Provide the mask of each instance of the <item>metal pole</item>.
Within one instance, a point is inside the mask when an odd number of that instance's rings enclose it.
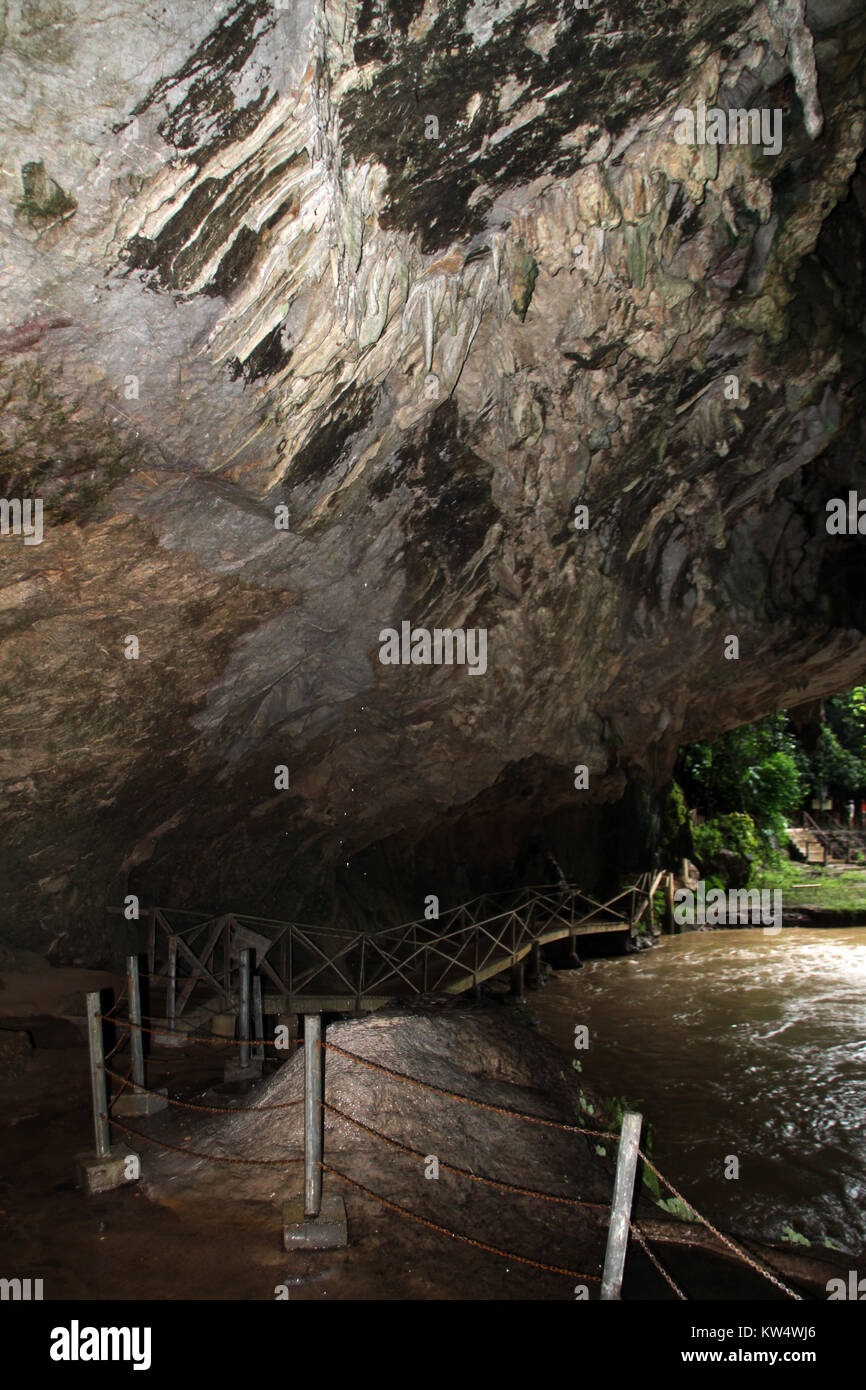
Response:
[[[176,936],[170,936],[168,946],[168,977],[166,1015],[169,1030],[173,1031],[175,1027],[176,1013],[176,984],[177,962],[177,940]]]
[[[322,1112],[321,1107],[322,1091],[321,1014],[304,1014],[305,1084],[304,1102],[305,1214],[308,1218],[318,1217],[321,1204]]]
[[[141,1029],[141,1009],[138,958],[134,955],[127,957],[127,976],[129,1000],[130,1046],[132,1061],[132,1079],[135,1086],[144,1089],[145,1083],[143,1044],[143,1037]]]
[[[674,914],[674,876],[672,872],[668,872],[665,877],[665,929],[668,934],[674,934],[676,930],[676,924]]]
[[[511,965],[510,978],[510,984],[511,994],[517,1001],[522,1001],[524,997],[524,969],[523,962],[521,961]]]
[[[613,1198],[600,1297],[602,1301],[619,1300],[625,1261],[642,1122],[642,1115],[634,1112],[624,1112],[618,1151]]]
[[[361,1004],[365,991],[365,949],[366,939],[362,936],[360,951],[360,956],[358,982],[358,987],[356,995],[356,1011],[360,1012],[361,1008]]]
[[[251,969],[250,964],[251,950],[248,948],[241,951],[240,994],[239,1034],[241,1042],[240,1049],[240,1067],[249,1067],[250,1057],[250,982]]]
[[[264,1024],[262,994],[261,978],[257,973],[253,979],[253,1008],[254,1030],[256,1042],[253,1053],[254,1059],[258,1061],[264,1061]]]
[[[107,1095],[104,1062],[100,993],[96,991],[87,994],[87,1011],[94,1127],[96,1156],[101,1159],[109,1156],[110,1150]]]
[[[530,953],[530,983],[539,984],[541,977],[541,949],[540,944],[536,942],[532,945]]]

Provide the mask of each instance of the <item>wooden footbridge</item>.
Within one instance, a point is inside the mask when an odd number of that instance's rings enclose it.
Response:
[[[435,920],[424,919],[367,932],[230,913],[214,916],[155,906],[147,911],[149,970],[166,981],[168,1020],[180,1019],[198,985],[219,996],[228,1011],[236,1005],[243,952],[249,951],[264,992],[264,1011],[297,1014],[373,1010],[392,1002],[426,994],[457,994],[476,987],[505,970],[518,968],[529,954],[549,942],[607,933],[636,937],[643,921],[652,932],[654,898],[663,880],[669,886],[669,874],[643,874],[635,884],[602,903],[572,885],[528,887],[518,892],[486,894],[443,913]]]

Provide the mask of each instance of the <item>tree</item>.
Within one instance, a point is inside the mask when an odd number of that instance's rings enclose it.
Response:
[[[772,852],[783,834],[784,824],[815,796],[830,796],[837,802],[866,797],[866,687],[858,686],[822,702],[819,719],[795,727],[785,710],[726,733],[711,742],[698,741],[680,750],[674,774],[689,806],[703,816],[706,828],[695,839],[696,855],[702,846],[708,853],[712,846],[735,850],[731,816],[749,816],[764,851]]]
[[[866,687],[856,687],[824,702],[823,721],[814,751],[809,760],[809,780],[814,793],[822,796],[829,793],[836,800],[850,799],[862,795],[866,786]]]
[[[736,812],[749,815],[759,832],[778,830],[782,818],[793,816],[801,805],[808,763],[786,714],[782,712],[723,734],[712,743],[698,742],[680,751],[675,774],[690,805],[709,819]]]

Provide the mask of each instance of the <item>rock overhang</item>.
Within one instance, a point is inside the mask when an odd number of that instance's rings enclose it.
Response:
[[[102,78],[77,67],[89,10],[63,12],[54,54],[34,51],[21,9],[0,56],[17,81],[15,114],[4,135],[7,320],[0,343],[6,495],[44,498],[47,530],[39,547],[3,536],[4,789],[9,927],[45,944],[61,925],[82,938],[131,868],[148,867],[164,895],[214,906],[327,901],[331,869],[386,840],[404,846],[502,812],[504,864],[528,823],[618,797],[627,774],[662,779],[680,741],[852,683],[862,676],[866,625],[853,584],[857,539],[826,536],[825,498],[861,480],[862,328],[850,305],[863,283],[863,22],[852,5],[810,6],[824,132],[808,132],[810,38],[796,4],[709,3],[683,8],[531,4],[279,5],[240,2],[227,9],[169,7],[159,36],[133,14],[122,42],[104,18],[91,50],[142,47],[137,71],[118,59]],[[777,159],[744,146],[681,146],[672,136],[675,109],[717,99],[785,110],[785,142]],[[379,632],[402,622],[488,630],[489,670],[382,666]],[[61,194],[27,205],[15,168],[40,163]],[[589,766],[591,795],[573,789],[573,764]],[[724,662],[723,637],[740,634],[740,662]],[[532,766],[539,774],[531,798],[514,792]],[[42,127],[34,114],[50,97],[59,116]],[[290,786],[275,790],[274,767],[285,765]]]

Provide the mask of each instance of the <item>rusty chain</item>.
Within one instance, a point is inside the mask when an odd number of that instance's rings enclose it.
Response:
[[[789,1297],[797,1301],[803,1301],[801,1296],[791,1289],[765,1266],[720,1232],[663,1176],[643,1151],[639,1148],[638,1152],[646,1165],[675,1197],[691,1210],[697,1218],[710,1232],[756,1272],[783,1291]]]
[[[443,1160],[437,1159],[439,1166],[462,1177],[511,1193],[528,1196],[544,1201],[572,1206],[607,1210],[606,1205],[542,1192],[493,1179],[450,1164]],[[425,1159],[427,1155],[375,1130],[323,1100],[322,1108],[341,1118],[357,1128],[413,1157]]]
[[[439,1087],[383,1066],[344,1049],[332,1043],[322,1042],[320,1046],[407,1084],[419,1087],[483,1110],[525,1120],[542,1126],[554,1128],[569,1132],[613,1140],[618,1139],[618,1134],[587,1129],[574,1125],[528,1114],[524,1112],[479,1101],[444,1088]]]

